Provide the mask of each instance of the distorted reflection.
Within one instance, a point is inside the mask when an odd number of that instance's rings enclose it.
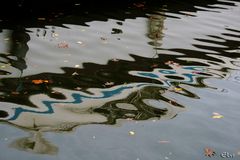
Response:
[[[121,16],[117,21],[104,17],[99,21],[90,22],[82,26],[66,24],[60,26],[44,26],[44,28],[25,28],[20,25],[8,31],[7,49],[0,54],[1,61],[0,76],[0,120],[29,132],[29,137],[20,138],[12,142],[9,146],[17,149],[34,153],[55,155],[59,148],[44,138],[44,132],[69,132],[79,126],[91,124],[101,124],[116,125],[121,121],[161,120],[169,120],[174,118],[184,111],[186,107],[181,101],[174,99],[179,96],[190,99],[200,99],[197,93],[189,90],[183,86],[210,87],[203,80],[210,78],[224,79],[239,83],[240,60],[238,55],[229,55],[230,52],[234,53],[239,52],[239,41],[236,37],[239,31],[228,28],[219,37],[212,35],[206,36],[207,38],[195,38],[198,44],[190,44],[195,49],[175,48],[162,48],[164,35],[164,23],[169,14],[162,11],[153,12],[144,14],[145,17],[140,18],[124,10],[124,16],[134,17],[134,20],[127,20],[123,23],[118,20],[126,20]],[[26,57],[29,50],[28,44],[31,35],[35,35],[31,39],[32,50],[31,65],[27,66]],[[235,35],[235,40],[229,40],[223,37]],[[13,74],[12,68],[20,71],[20,75]],[[110,31],[98,26],[108,26],[110,22]],[[208,40],[212,38],[221,39],[223,42]],[[178,16],[185,16],[183,12],[177,10]],[[167,55],[170,51],[182,55]],[[191,6],[190,11],[196,12],[197,8]],[[142,28],[137,28],[142,22],[146,22]],[[166,54],[157,53],[158,50],[166,51]],[[65,18],[70,21],[78,20],[73,18]],[[63,48],[57,44],[67,44]],[[23,76],[23,72],[28,70],[27,74]],[[112,56],[118,57],[111,60]],[[42,22],[46,18],[40,18]],[[83,23],[81,20],[75,23]],[[44,47],[43,52],[39,48]],[[28,33],[28,29],[33,33]],[[201,42],[205,42],[203,46]]]
[[[40,154],[46,154],[53,155],[57,154],[58,150],[58,148],[42,137],[42,133],[39,131],[30,131],[30,136],[28,137],[21,138],[14,141],[9,145],[10,147],[15,148],[19,150],[35,153]]]

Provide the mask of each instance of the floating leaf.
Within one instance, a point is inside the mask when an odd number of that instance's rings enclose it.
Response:
[[[213,112],[212,118],[215,119],[225,118],[224,117],[224,116],[216,112]]]
[[[102,37],[100,37],[101,40],[106,41],[107,39],[108,38]]]
[[[69,45],[65,42],[60,42],[62,43],[58,43],[58,48],[69,48]]]
[[[77,64],[76,66],[75,64],[75,68],[79,68],[81,66]]]
[[[161,140],[157,142],[163,144],[170,143],[170,141],[165,140]]]
[[[51,37],[52,36],[54,38],[59,36],[60,35],[56,33],[52,33]]]
[[[169,103],[175,106],[177,106],[178,105],[176,101],[169,100]]]
[[[81,90],[81,87],[75,87],[77,88],[73,88],[78,91]]]
[[[106,86],[110,86],[114,85],[114,82],[107,82],[103,85]]]
[[[129,131],[129,135],[134,136],[135,135],[135,131]]]
[[[78,40],[77,44],[83,44],[83,42],[79,41]]]
[[[46,19],[47,18],[39,17],[38,20],[45,21]]]
[[[12,91],[11,94],[15,95],[19,95],[20,93],[16,91]]]
[[[49,80],[45,80],[39,79],[37,80],[32,80],[33,85],[34,84],[38,84],[49,83],[51,82]]]
[[[133,5],[138,8],[144,8],[144,4],[142,3],[134,3]]]
[[[175,87],[174,90],[177,92],[179,92],[183,90],[183,89],[179,87]]]
[[[155,68],[158,67],[158,64],[155,64],[151,65],[151,68]]]
[[[111,60],[111,61],[116,62],[120,61],[119,60],[119,59],[114,58],[112,59]]]
[[[78,75],[80,75],[76,72],[72,73],[73,76]]]

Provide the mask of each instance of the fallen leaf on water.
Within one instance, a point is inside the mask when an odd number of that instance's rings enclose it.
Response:
[[[60,42],[62,43],[58,43],[58,48],[69,48],[69,45],[65,42]]]
[[[114,58],[112,59],[111,60],[111,61],[116,62],[120,61],[119,60],[119,59]]]
[[[78,40],[77,44],[83,44],[83,42],[79,41]]]
[[[110,86],[114,85],[114,82],[107,82],[103,85],[106,86]]]
[[[155,68],[158,67],[158,64],[155,64],[151,65],[151,68]]]
[[[37,80],[32,80],[33,85],[34,84],[38,84],[49,83],[51,82],[49,80],[45,80],[39,79]]]
[[[237,156],[238,154],[240,157],[240,150],[238,150],[237,152]]]
[[[40,18],[36,18],[41,21],[45,21],[47,19],[43,17],[38,17]]]
[[[224,117],[224,116],[216,112],[213,112],[212,118],[215,119],[225,118]]]
[[[20,93],[16,91],[12,91],[11,94],[15,95],[19,95]]]
[[[144,4],[140,3],[134,3],[133,5],[138,8],[143,8],[144,6]]]
[[[77,64],[76,66],[75,64],[75,68],[79,68],[81,66]]]
[[[52,36],[54,38],[59,36],[60,35],[56,33],[52,33],[51,37]]]
[[[178,105],[176,101],[169,100],[169,103],[175,106],[177,106]]]
[[[77,87],[73,89],[80,91],[78,90],[81,90],[81,87]]]
[[[175,87],[174,90],[177,92],[179,92],[183,90],[183,89],[179,87]]]
[[[101,40],[106,41],[107,39],[108,38],[102,37],[100,37]]]
[[[72,73],[73,76],[78,75],[80,75],[76,72]]]
[[[215,155],[216,154],[214,150],[212,148],[206,147],[205,149],[204,147],[204,152],[205,156],[206,156],[210,157]]]
[[[129,135],[134,136],[135,134],[135,132],[133,131],[129,131]]]
[[[165,140],[161,140],[157,142],[163,144],[170,143],[170,141]]]
[[[9,41],[11,39],[9,38],[4,38],[4,41]]]

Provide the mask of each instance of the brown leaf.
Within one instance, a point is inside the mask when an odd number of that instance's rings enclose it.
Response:
[[[58,43],[58,48],[69,48],[69,45],[65,42],[60,42],[62,43]]]

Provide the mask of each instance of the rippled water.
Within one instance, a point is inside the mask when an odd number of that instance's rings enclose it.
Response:
[[[144,2],[129,3],[118,8],[111,7],[107,8],[89,7],[81,10],[82,5],[76,4],[69,10],[56,11],[46,14],[34,14],[24,19],[1,18],[0,23],[0,119],[1,123],[0,146],[0,160],[27,159],[51,159],[92,160],[96,159],[139,160],[162,160],[166,159],[175,160],[210,159],[205,155],[207,149],[215,151],[214,155],[210,155],[212,159],[240,159],[239,122],[240,113],[239,109],[240,85],[240,3],[236,1],[218,0],[219,1],[202,2],[196,1],[190,4],[186,2],[172,1],[152,4]]]

